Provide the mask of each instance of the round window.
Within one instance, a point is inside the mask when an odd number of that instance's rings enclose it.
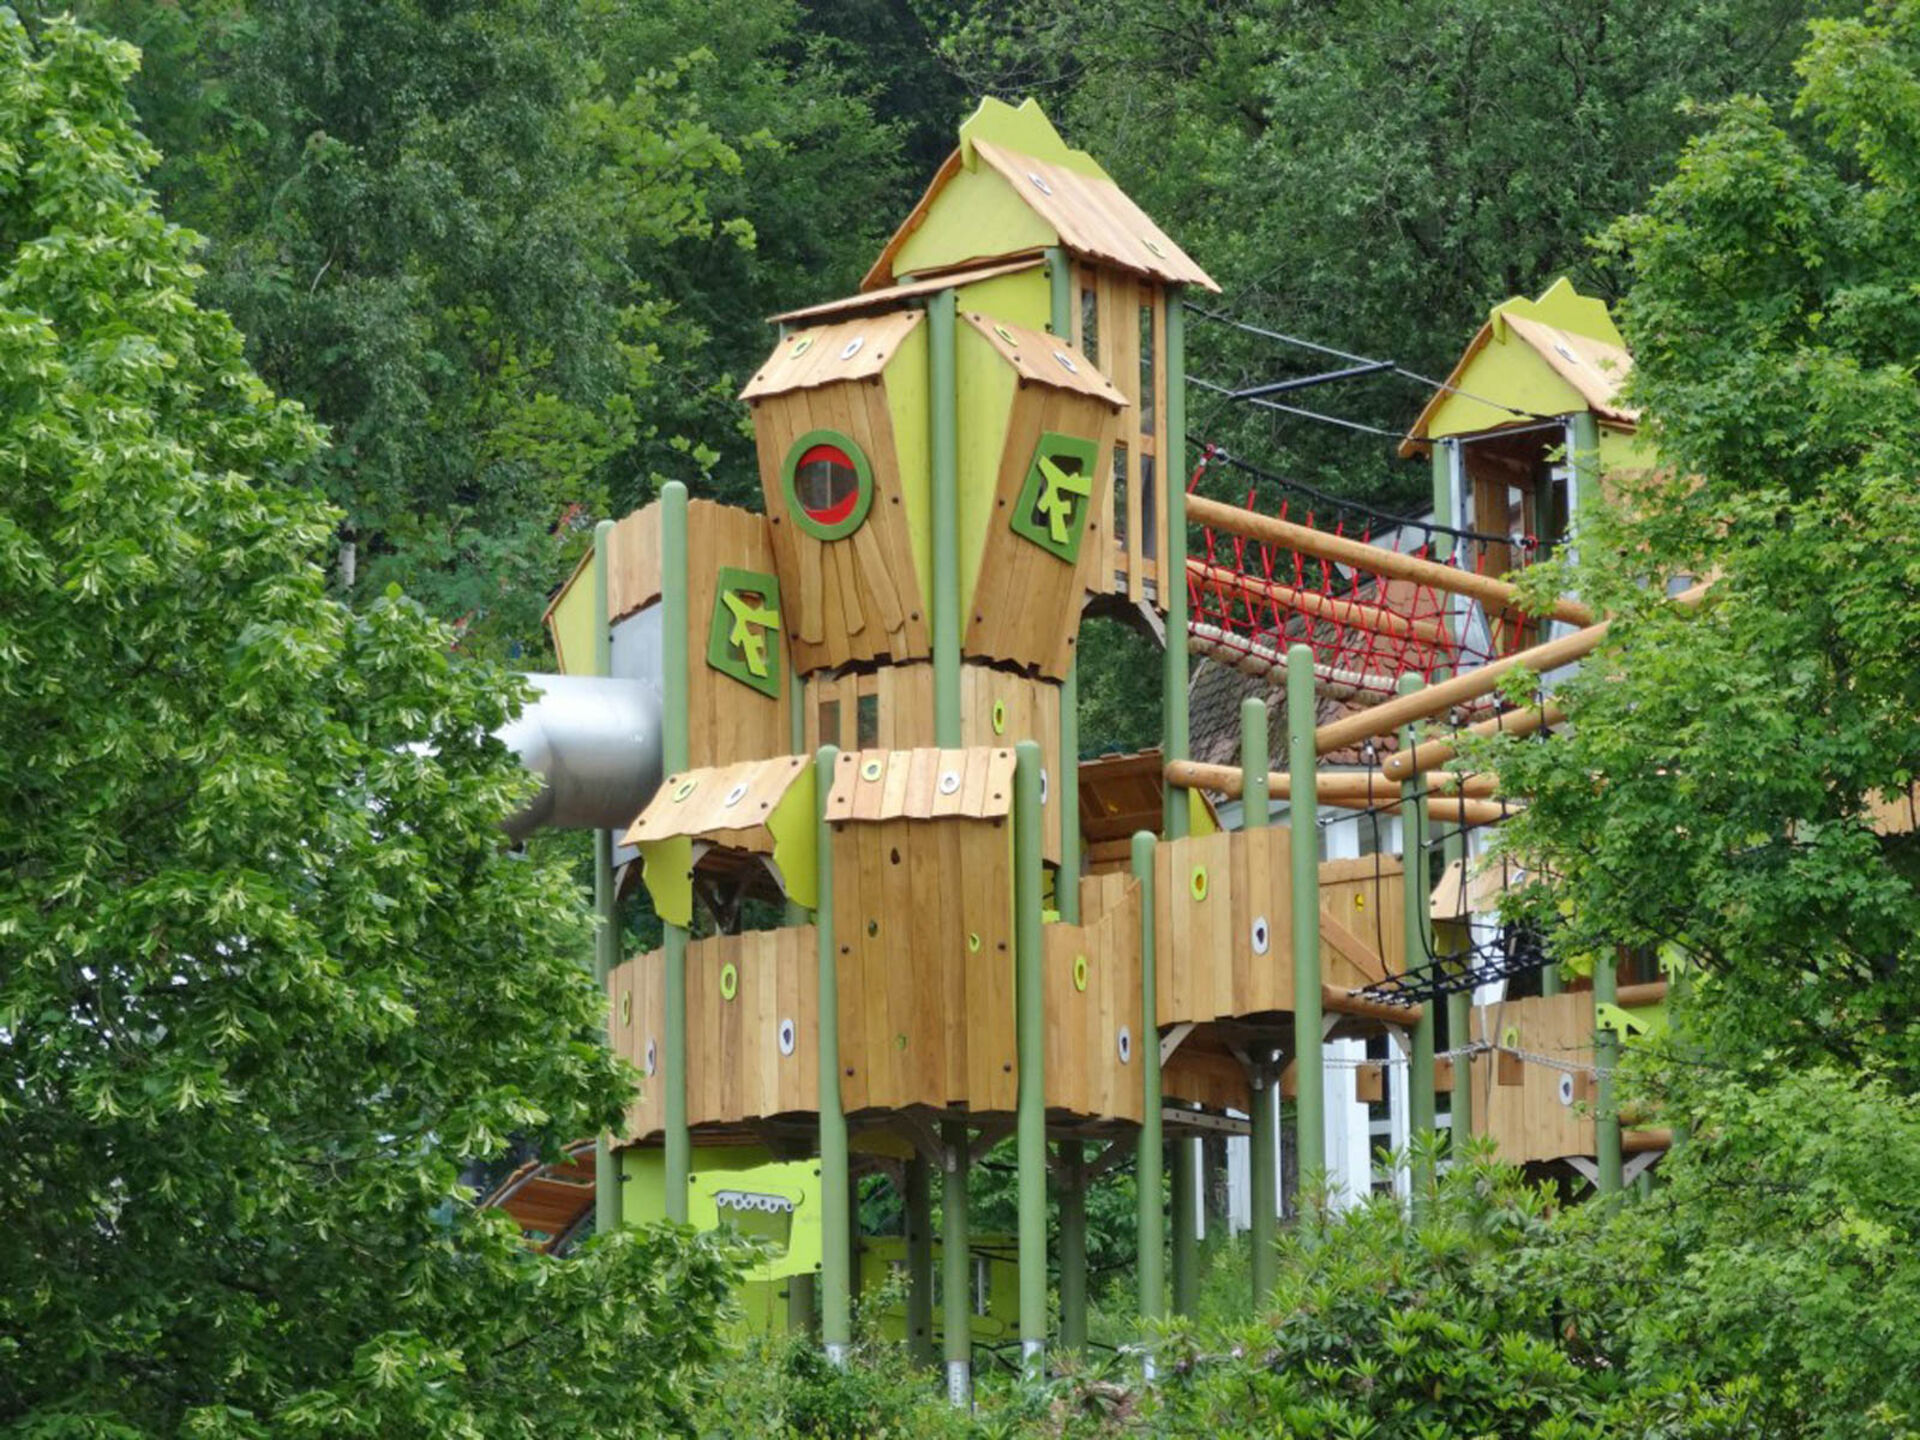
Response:
[[[786,497],[792,515],[804,530],[822,540],[836,540],[851,534],[865,519],[872,501],[873,485],[871,471],[865,455],[850,438],[837,432],[822,430],[802,435],[790,448],[784,466]]]

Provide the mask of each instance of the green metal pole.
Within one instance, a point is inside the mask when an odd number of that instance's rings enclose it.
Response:
[[[1412,1158],[1415,1209],[1422,1209],[1433,1182],[1431,1160],[1436,1118],[1435,1064],[1436,1003],[1424,1003],[1413,1030],[1409,1071],[1409,1136]],[[1426,883],[1423,781],[1417,773],[1403,782],[1401,792],[1404,934],[1408,970],[1425,965],[1430,952],[1429,931],[1430,893]],[[1422,687],[1419,677],[1403,674],[1396,690],[1404,695]],[[1412,748],[1413,726],[1399,732],[1402,749]]]
[[[688,715],[690,606],[687,567],[688,491],[681,482],[670,482],[662,488],[661,565],[663,682],[662,754],[664,774],[678,774],[689,766],[689,724]],[[662,928],[665,978],[663,1066],[666,1092],[664,1109],[665,1205],[668,1220],[686,1224],[692,1151],[687,1116],[687,1017],[686,956],[689,934],[685,927],[667,922]]]
[[[1599,1024],[1599,1007],[1617,1005],[1617,975],[1616,960],[1612,953],[1604,951],[1594,959],[1592,992],[1595,1011],[1595,1051],[1598,1074],[1595,1112],[1598,1188],[1604,1197],[1616,1197],[1623,1187],[1623,1153],[1614,1074],[1620,1060],[1619,1039],[1614,1029]]]
[[[1128,1033],[1132,1059],[1142,1067],[1143,1108],[1136,1163],[1138,1311],[1143,1320],[1159,1319],[1165,1312],[1163,1209],[1162,1088],[1157,1021],[1157,966],[1154,885],[1156,839],[1150,831],[1139,831],[1132,837],[1130,870],[1140,886],[1141,909],[1140,934],[1142,1008],[1138,1025]]]
[[[826,803],[833,785],[839,751],[830,744],[818,750],[814,765],[817,790],[816,839],[816,878],[819,900],[815,921],[817,947],[818,1107],[821,1197],[822,1259],[820,1293],[822,1338],[830,1361],[844,1363],[851,1340],[851,1195],[847,1127],[841,1099],[838,1018],[837,950],[834,919],[832,831],[826,816]]]
[[[1474,1128],[1474,1103],[1471,1056],[1459,1053],[1473,1044],[1473,999],[1471,990],[1458,990],[1448,995],[1449,1048],[1453,1053],[1453,1087],[1451,1092],[1449,1154],[1454,1160],[1461,1157]],[[1443,853],[1448,866],[1460,861],[1464,880],[1467,855],[1465,832],[1455,826],[1445,834]],[[1467,965],[1467,957],[1461,954],[1456,961],[1459,968]]]
[[[1175,1138],[1168,1147],[1171,1151],[1172,1307],[1175,1314],[1192,1316],[1198,1309],[1199,1267],[1198,1227],[1199,1138],[1182,1135]]]
[[[1177,288],[1166,291],[1166,330],[1164,434],[1159,456],[1167,526],[1160,585],[1166,617],[1163,684],[1163,759],[1168,762],[1189,758],[1187,537],[1185,510],[1186,389],[1183,297]],[[1165,833],[1170,840],[1186,836],[1189,826],[1189,798],[1186,789],[1165,785]]]
[[[1083,1142],[1065,1139],[1058,1146],[1061,1164],[1059,1198],[1060,1254],[1060,1344],[1067,1350],[1085,1350],[1087,1336],[1086,1180]]]
[[[934,669],[935,744],[945,749],[962,745],[960,683],[962,628],[958,543],[958,432],[957,409],[956,292],[950,288],[937,292],[927,302],[930,388],[931,644]]]
[[[943,1176],[942,1305],[943,1342],[949,1400],[957,1408],[971,1407],[972,1288],[973,1284],[968,1218],[969,1133],[965,1122],[947,1121],[942,1124]]]
[[[1017,744],[1014,795],[1014,881],[1017,1078],[1016,1148],[1018,1173],[1019,1318],[1023,1368],[1029,1379],[1041,1377],[1047,1321],[1046,1188],[1047,1157],[1044,1052],[1044,999],[1040,772],[1043,752],[1037,741],[1023,740]]]
[[[1056,246],[1047,248],[1045,253],[1050,292],[1050,308],[1049,329],[1055,336],[1072,343],[1073,302],[1071,260],[1065,249]]]
[[[1060,864],[1056,873],[1056,907],[1063,923],[1080,924],[1081,835],[1078,782],[1079,745],[1077,657],[1068,667],[1060,698],[1059,771],[1052,787],[1053,802],[1058,806],[1060,829]]]
[[[1290,647],[1287,660],[1289,749],[1292,934],[1295,999],[1295,1059],[1299,1173],[1303,1190],[1324,1182],[1326,1171],[1322,983],[1319,913],[1319,841],[1317,815],[1316,687],[1311,647],[1301,644]]]
[[[1265,1055],[1258,1056],[1252,1082],[1250,1161],[1251,1246],[1253,1298],[1256,1309],[1265,1301],[1277,1279],[1276,1224],[1279,1188],[1277,1130],[1278,1087]],[[1269,717],[1266,703],[1251,696],[1241,706],[1242,829],[1264,828],[1269,822]]]
[[[1448,442],[1441,440],[1432,440],[1430,450],[1432,499],[1436,523],[1443,527],[1454,527],[1456,523],[1453,511],[1452,448]],[[1453,546],[1452,536],[1443,532],[1434,536],[1433,559],[1444,563],[1452,558]]]
[[[933,1262],[930,1167],[926,1157],[917,1154],[906,1161],[904,1177],[904,1213],[908,1270],[907,1321],[909,1350],[915,1364],[933,1364]]]
[[[613,871],[613,834],[607,830],[594,833],[594,899],[597,925],[594,952],[594,976],[604,994],[610,973],[619,963],[619,907]],[[592,663],[595,676],[611,675],[611,630],[609,616],[609,551],[614,522],[602,519],[595,527],[592,576],[595,624]],[[618,1228],[622,1221],[618,1163],[609,1134],[602,1132],[595,1141],[595,1221],[597,1233],[608,1234]],[[607,1023],[613,1024],[610,1007]]]

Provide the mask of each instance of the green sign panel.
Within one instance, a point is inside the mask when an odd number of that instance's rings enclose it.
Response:
[[[1076,563],[1093,491],[1098,449],[1093,441],[1045,431],[1039,439],[1010,522],[1014,531],[1069,564]]]
[[[778,699],[781,683],[778,646],[781,621],[777,578],[772,575],[724,566],[720,571],[707,658],[711,667],[770,697]]]

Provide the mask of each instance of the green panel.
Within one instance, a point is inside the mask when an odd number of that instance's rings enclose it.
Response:
[[[818,904],[818,884],[816,835],[817,821],[817,784],[813,765],[807,765],[772,810],[765,822],[774,842],[773,861],[789,902],[811,910]]]
[[[639,846],[643,864],[643,879],[654,902],[657,915],[665,922],[683,927],[691,926],[691,837],[681,836]]]
[[[1455,383],[1460,393],[1449,394],[1435,412],[1425,432],[1432,438],[1477,433],[1524,420],[1501,405],[1533,415],[1554,416],[1588,409],[1585,398],[1557,374],[1535,350],[1524,341],[1511,335],[1506,339],[1491,338]],[[1498,407],[1475,397],[1498,402]]]
[[[1216,834],[1219,828],[1202,792],[1196,789],[1189,789],[1187,793],[1188,807],[1188,834],[1196,837]]]
[[[723,1222],[774,1247],[773,1253],[746,1273],[748,1282],[764,1282],[817,1271],[822,1261],[818,1164],[813,1161],[778,1162],[761,1146],[695,1146],[689,1183],[689,1223],[701,1230],[717,1229]],[[664,1214],[664,1151],[654,1147],[634,1147],[621,1152],[625,1222],[632,1226],[662,1219]]]
[[[1055,164],[1093,178],[1111,179],[1090,154],[1069,148],[1036,101],[1028,97],[1017,108],[993,97],[983,98],[974,113],[961,125],[959,135],[966,160],[972,164],[971,143],[980,138],[994,145]]]
[[[1657,452],[1652,443],[1638,434],[1615,430],[1606,426],[1600,426],[1598,450],[1603,472],[1650,470],[1658,464]]]
[[[971,261],[1022,254],[1057,244],[1059,236],[996,171],[981,165],[973,170],[963,169],[940,191],[921,226],[906,240],[893,259],[893,276],[935,271]]]
[[[1093,440],[1047,431],[1039,435],[1023,486],[1009,519],[1012,530],[1068,564],[1076,564],[1091,500],[1099,451]]]
[[[776,576],[734,567],[720,567],[707,659],[710,667],[771,698],[778,700],[784,663],[780,647],[781,625],[779,586]]]
[[[957,291],[959,308],[964,313],[978,313],[997,321],[1035,331],[1046,331],[1051,321],[1050,283],[1044,266],[962,286]]]
[[[975,1344],[998,1345],[1012,1341],[1017,1335],[1019,1295],[1015,1237],[1000,1235],[973,1236],[968,1250],[973,1260],[986,1263],[985,1314],[978,1313],[978,1304],[969,1303],[971,1339]],[[875,1296],[898,1270],[902,1280],[899,1295],[878,1317],[881,1337],[897,1343],[906,1338],[905,1278],[906,1240],[898,1236],[863,1236],[860,1260],[861,1294]],[[947,1320],[943,1309],[935,1316],[935,1337],[944,1342]],[[945,1245],[935,1237],[935,1269],[944,1267]],[[975,1275],[970,1302],[978,1300],[978,1279]]]
[[[959,423],[958,506],[958,539],[961,614],[969,616],[995,503],[1000,463],[1005,446],[1016,388],[1016,374],[994,347],[969,325],[960,325],[956,339]]]
[[[911,330],[882,374],[889,409],[896,456],[896,470],[923,615],[931,615],[931,532],[928,326],[920,323]]]

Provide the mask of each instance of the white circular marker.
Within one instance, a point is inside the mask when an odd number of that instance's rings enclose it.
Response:
[[[854,338],[846,343],[838,357],[843,361],[851,359],[857,354],[864,344],[864,336]]]
[[[941,795],[952,795],[959,791],[961,784],[961,777],[959,772],[950,770],[941,773],[938,780],[938,790]]]
[[[723,808],[730,808],[735,805],[747,794],[748,785],[743,782],[736,785],[728,791],[722,802]]]
[[[1132,1053],[1132,1040],[1130,1028],[1124,1025],[1119,1028],[1117,1039],[1117,1048],[1119,1060],[1123,1064],[1130,1064]]]
[[[1264,956],[1269,952],[1271,939],[1268,921],[1263,914],[1255,918],[1250,925],[1250,943],[1255,954]]]
[[[1572,1106],[1575,1095],[1575,1086],[1574,1077],[1569,1073],[1563,1073],[1559,1078],[1558,1090],[1560,1103],[1564,1106]]]
[[[795,1023],[791,1018],[782,1018],[778,1028],[778,1044],[782,1056],[792,1056],[796,1047],[797,1033]]]

